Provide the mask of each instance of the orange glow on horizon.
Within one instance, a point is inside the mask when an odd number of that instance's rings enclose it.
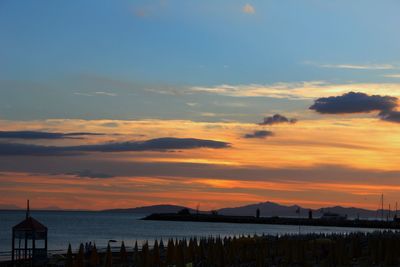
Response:
[[[85,139],[63,140],[60,145],[72,145],[145,140],[167,136],[218,140],[230,143],[232,147],[223,149],[192,149],[169,152],[152,151],[116,153],[99,153],[80,156],[86,161],[99,160],[112,163],[116,166],[120,163],[145,164],[162,163],[166,166],[176,164],[184,164],[186,173],[174,174],[165,173],[153,176],[142,176],[128,173],[110,178],[97,179],[65,175],[66,171],[55,171],[53,175],[45,173],[17,171],[4,172],[0,177],[1,204],[23,203],[28,196],[35,200],[38,207],[57,206],[64,208],[96,209],[132,207],[151,204],[170,203],[193,206],[202,203],[202,207],[209,209],[248,204],[254,202],[275,201],[280,203],[306,205],[310,207],[327,204],[365,207],[372,208],[376,206],[376,196],[383,192],[394,201],[400,196],[400,183],[396,182],[393,175],[386,177],[382,174],[400,171],[397,158],[400,147],[400,128],[372,118],[329,117],[322,119],[304,119],[293,125],[279,125],[271,127],[265,127],[254,124],[234,122],[224,123],[213,123],[171,120],[113,121],[119,127],[111,128],[102,126],[107,121],[57,120],[22,122],[0,121],[0,127],[5,130],[42,129],[57,132],[74,132],[79,131],[104,133],[104,136],[96,136]],[[305,173],[301,178],[291,172],[285,173],[284,170],[296,169],[303,170],[317,170],[322,166],[333,166],[348,168],[348,179],[326,180],[323,173],[314,172],[309,178]],[[234,179],[227,174],[223,177],[218,177],[225,168],[232,170],[258,169],[257,179],[245,173],[243,179]],[[274,131],[274,136],[263,139],[243,139],[244,134],[262,129]],[[372,176],[363,182],[361,177],[351,177],[351,173],[359,170],[367,172]],[[79,167],[69,166],[69,172],[80,171],[85,165]],[[197,169],[208,176],[189,175]],[[281,174],[270,174],[274,170],[283,170]],[[41,157],[41,162],[46,162],[46,158]],[[103,169],[108,166],[93,166]],[[35,144],[48,144],[42,141]],[[261,173],[265,169],[265,178]],[[65,157],[66,162],[72,159]]]

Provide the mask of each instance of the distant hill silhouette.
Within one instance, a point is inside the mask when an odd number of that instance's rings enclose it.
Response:
[[[248,216],[256,216],[256,209],[260,209],[260,216],[265,217],[277,216],[284,217],[297,217],[299,214],[295,211],[300,210],[300,217],[307,217],[308,215],[309,208],[305,208],[295,205],[287,206],[268,201],[266,202],[259,203],[236,207],[224,208],[217,210],[217,213],[223,215]],[[318,209],[312,209],[313,215],[316,218],[321,216],[325,212],[337,213],[342,215],[346,215],[350,218],[374,218],[382,216],[380,210],[369,210],[360,208],[350,207],[332,206],[334,207],[326,207]],[[133,208],[125,209],[119,209],[105,210],[108,212],[124,212],[141,214],[164,213],[175,213],[187,207],[175,205],[156,205]],[[188,208],[191,213],[195,213],[195,209]],[[388,214],[388,210],[384,210],[384,218]],[[200,213],[210,213],[210,211],[200,211]]]
[[[260,209],[260,215],[264,217],[274,216],[289,217],[295,217],[299,214],[295,212],[300,209],[300,216],[304,217],[308,215],[309,208],[304,208],[297,205],[287,206],[271,202],[263,202],[239,207],[227,208],[220,209],[217,213],[224,215],[255,216],[257,209]],[[326,207],[318,209],[312,209],[313,215],[315,217],[319,217],[325,212],[330,212],[348,216],[350,218],[375,218],[378,213],[380,217],[380,211],[363,209],[362,208],[348,207],[335,206],[333,207]],[[384,209],[384,217],[389,212]]]
[[[256,216],[256,209],[260,209],[260,217],[267,217],[276,216],[283,217],[297,217],[299,214],[295,211],[300,210],[300,216],[303,217],[307,217],[308,215],[309,208],[305,208],[295,205],[287,206],[268,201],[265,202],[236,207],[223,208],[216,211],[217,213],[223,215],[246,216]],[[353,207],[331,206],[333,207],[325,207],[317,209],[312,209],[313,215],[316,218],[320,217],[325,212],[338,213],[336,214],[346,215],[350,218],[355,218],[359,217],[360,219],[373,218],[381,218],[381,210],[371,210]],[[118,212],[125,213],[146,214],[148,215],[154,213],[176,213],[186,208],[192,213],[196,213],[196,210],[182,206],[169,204],[162,204],[160,205],[155,205],[132,208],[120,209],[113,209],[103,210],[100,212]],[[11,205],[0,205],[0,210],[22,210],[19,207]],[[69,210],[58,209],[58,207],[48,207],[44,209],[39,210],[54,211],[67,211]],[[384,210],[384,219],[388,214],[388,210]],[[209,213],[212,211],[198,211],[201,213]],[[393,210],[391,214],[393,217]]]
[[[296,212],[300,206],[295,205],[291,206],[286,206],[271,202],[266,202],[247,205],[245,206],[229,208],[225,208],[218,210],[218,213],[222,215],[227,215],[250,216],[255,216],[257,209],[260,209],[260,216],[268,217],[269,216],[297,216]],[[301,207],[300,210],[301,212]]]

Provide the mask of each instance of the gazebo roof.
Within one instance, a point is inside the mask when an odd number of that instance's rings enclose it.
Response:
[[[13,230],[22,231],[28,231],[41,232],[45,232],[47,231],[47,227],[35,219],[29,216],[23,221],[13,227]]]

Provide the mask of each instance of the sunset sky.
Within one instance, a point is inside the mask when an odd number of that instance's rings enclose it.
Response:
[[[34,208],[92,209],[125,208],[156,204],[179,204],[206,210],[268,201],[314,208],[339,205],[377,209],[382,192],[388,205],[400,200],[400,68],[400,2],[396,0],[303,0],[214,1],[158,0],[18,1],[4,0],[0,2],[0,208],[22,207],[28,198]]]

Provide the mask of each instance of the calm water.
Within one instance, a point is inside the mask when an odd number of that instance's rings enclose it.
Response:
[[[296,234],[299,230],[298,226],[274,225],[237,224],[221,223],[172,222],[162,221],[144,221],[140,220],[144,215],[121,213],[72,212],[47,212],[33,211],[32,216],[48,227],[49,250],[65,250],[70,242],[74,249],[81,243],[92,241],[99,247],[105,247],[110,239],[120,241],[124,240],[127,246],[133,246],[136,239],[140,243],[147,240],[151,243],[156,239],[180,238],[198,236],[196,237],[213,236],[230,236],[246,234],[280,234],[289,233]],[[11,250],[11,228],[24,219],[25,215],[24,211],[0,211],[0,251],[2,256],[5,256],[7,251]],[[301,226],[301,233],[315,232],[320,233],[345,232],[366,231],[364,232],[375,231],[372,229],[365,229],[326,227]],[[119,247],[119,242],[114,244]]]

